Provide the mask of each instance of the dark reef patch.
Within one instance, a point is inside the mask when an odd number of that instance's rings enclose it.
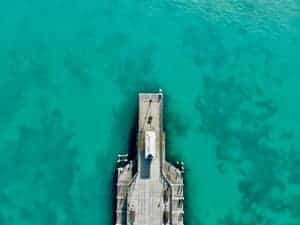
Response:
[[[63,61],[63,65],[70,75],[72,77],[85,87],[89,86],[91,82],[91,78],[89,75],[89,64],[84,60],[83,56],[76,55],[79,53],[77,53],[75,54],[70,51],[68,51],[65,55]]]
[[[290,163],[289,164],[289,182],[293,184],[300,185],[300,171],[299,167],[300,163],[300,155],[299,150],[296,150],[292,148],[289,154],[288,159]],[[300,216],[300,213],[299,214]]]
[[[185,117],[186,115],[181,112],[181,113],[175,108],[177,104],[177,100],[176,97],[174,98],[166,93],[164,93],[164,125],[165,131],[168,135],[169,136],[175,137],[180,136],[186,136],[190,129],[190,121]],[[167,140],[168,142],[168,138],[167,136]]]
[[[26,105],[25,90],[26,87],[23,85],[27,85],[21,80],[20,80],[12,78],[12,79],[7,80],[0,83],[0,87],[1,91],[0,96],[0,100],[2,107],[0,107],[0,133],[8,125],[15,115],[18,112]]]
[[[145,92],[150,91],[157,91],[159,87],[153,76],[154,68],[155,47],[152,43],[137,49],[133,48],[132,50],[127,49],[129,46],[117,44],[118,48],[113,48],[113,52],[112,50],[110,63],[107,68],[107,75],[111,77],[123,93],[129,93],[141,91]]]
[[[183,31],[181,37],[181,47],[185,55],[190,58],[192,62],[194,62],[196,66],[202,67],[211,60],[213,64],[222,67],[224,63],[224,58],[222,54],[223,50],[223,47],[219,37],[218,36],[218,30],[211,26],[211,24],[206,24],[203,26],[198,26],[194,24],[192,25],[188,25]],[[214,42],[213,47],[206,43]],[[211,55],[211,58],[207,57]]]
[[[77,150],[71,145],[71,141],[73,134],[71,130],[65,126],[61,113],[57,110],[52,110],[42,107],[41,109],[42,115],[39,122],[36,127],[25,125],[19,126],[18,136],[14,139],[6,143],[0,163],[2,174],[0,192],[7,200],[2,203],[2,208],[12,212],[19,209],[19,216],[25,220],[35,224],[56,224],[57,219],[56,210],[61,210],[65,213],[67,217],[72,215],[68,215],[68,210],[72,205],[71,191],[75,176],[78,166],[76,162]],[[10,193],[12,190],[14,198],[6,196],[6,193]],[[11,165],[15,166],[11,170]]]
[[[132,44],[127,34],[123,32],[117,32],[112,34],[107,37],[102,39],[102,41],[96,49],[96,53],[104,55],[108,55],[117,53],[121,51],[126,47],[126,45]]]
[[[167,114],[167,121],[165,122],[166,126],[165,128],[167,133],[170,135],[175,136],[184,136],[188,133],[189,129],[189,125],[183,117],[178,113],[167,109],[165,113],[166,116]]]
[[[49,62],[51,62],[51,56],[48,47],[42,39],[35,40],[25,40],[15,43],[13,47],[8,51],[8,60],[9,72],[12,77],[22,77],[25,81],[24,85],[31,81],[39,87],[45,89],[49,88],[49,75],[50,73]]]
[[[199,127],[199,131],[214,136],[217,142],[216,155],[219,167],[221,173],[226,173],[226,165],[233,165],[242,176],[238,188],[242,195],[240,210],[242,215],[247,215],[251,224],[272,224],[267,215],[268,212],[277,213],[281,210],[287,210],[288,206],[284,197],[280,197],[285,193],[287,186],[286,180],[283,176],[293,170],[288,165],[293,167],[293,163],[288,162],[286,158],[289,149],[281,149],[272,143],[274,137],[275,125],[269,122],[276,114],[277,110],[273,101],[265,96],[263,91],[257,92],[258,86],[250,80],[245,83],[232,76],[221,78],[207,76],[203,78],[203,88],[201,93],[198,98],[195,106],[201,117],[201,121]],[[230,215],[223,220],[221,224],[248,224],[246,221],[242,222]],[[297,172],[293,172],[294,178],[298,176]],[[273,194],[279,192],[279,196]]]
[[[0,131],[5,128],[18,112],[25,107],[27,101],[26,97],[30,94],[31,89],[30,88],[34,86],[46,90],[49,88],[49,64],[50,59],[49,52],[43,41],[39,40],[25,40],[14,42],[12,46],[0,53],[4,60],[4,65],[3,72],[5,75],[0,82],[0,87],[1,91],[0,96],[0,101],[2,105],[0,112]]]

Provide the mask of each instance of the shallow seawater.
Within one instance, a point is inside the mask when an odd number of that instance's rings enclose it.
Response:
[[[2,3],[0,9],[0,191],[0,225],[7,225],[69,225],[112,224],[112,178],[118,153],[126,153],[131,145],[137,110],[137,93],[163,89],[166,98],[165,111],[165,125],[167,133],[167,153],[169,161],[184,160],[186,169],[185,178],[185,225],[300,225],[300,91],[300,66],[299,62],[300,42],[300,2],[296,0],[275,1],[221,0],[167,0],[155,1],[87,0],[64,1],[10,0]]]

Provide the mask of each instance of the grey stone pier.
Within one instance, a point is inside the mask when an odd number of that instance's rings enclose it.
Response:
[[[136,160],[128,160],[126,155],[119,155],[116,188],[116,217],[115,225],[184,225],[183,217],[184,213],[184,209],[183,204],[184,200],[183,163],[176,167],[167,162],[165,156],[165,134],[163,126],[163,92],[157,93],[139,93],[139,115],[137,141]]]

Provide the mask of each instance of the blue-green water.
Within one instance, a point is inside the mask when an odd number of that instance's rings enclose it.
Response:
[[[130,132],[136,119],[137,93],[141,91],[155,91],[162,87],[166,96],[165,118],[167,134],[167,153],[170,160],[184,160],[186,167],[186,210],[185,219],[186,225],[300,225],[300,91],[300,66],[299,62],[300,42],[300,4],[298,0],[257,1],[239,0],[156,0],[152,1],[92,0],[43,0],[12,0],[1,2],[0,9],[0,225],[112,225],[112,179],[117,153],[126,153],[130,144]]]

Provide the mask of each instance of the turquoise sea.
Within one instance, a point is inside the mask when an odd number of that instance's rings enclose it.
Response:
[[[12,0],[0,2],[0,225],[112,225],[112,181],[118,153],[126,153],[131,146],[137,111],[137,93],[163,89],[165,96],[165,125],[167,133],[167,156],[170,161],[185,160],[185,225],[300,225],[300,4],[299,0],[75,0]]]

